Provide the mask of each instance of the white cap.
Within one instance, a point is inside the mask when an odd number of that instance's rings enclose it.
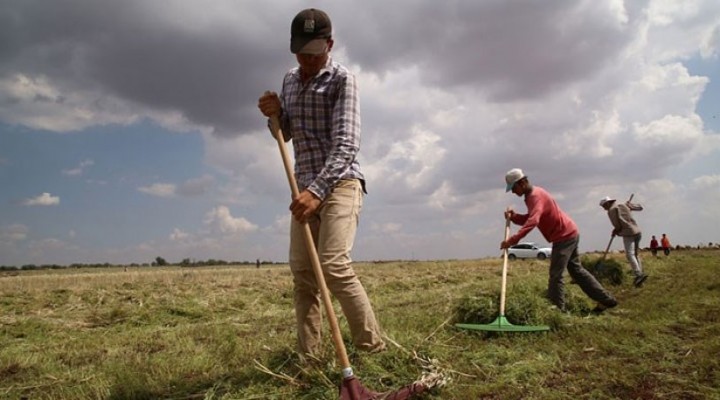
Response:
[[[599,205],[602,207],[604,207],[606,203],[615,201],[615,199],[613,199],[607,196],[605,196],[600,200]]]
[[[511,191],[515,183],[521,179],[525,177],[525,176],[522,170],[518,168],[514,168],[507,172],[505,176],[505,180],[507,185],[506,188],[506,192]]]

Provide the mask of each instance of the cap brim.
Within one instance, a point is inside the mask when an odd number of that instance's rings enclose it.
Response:
[[[508,183],[506,186],[506,192],[510,192],[512,189],[515,183],[515,182],[511,183]]]
[[[327,38],[323,38],[301,37],[291,37],[291,44],[290,49],[293,54],[324,54],[327,50]]]

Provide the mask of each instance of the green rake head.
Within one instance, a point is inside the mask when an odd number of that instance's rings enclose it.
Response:
[[[455,324],[456,327],[462,329],[485,331],[502,332],[526,332],[545,331],[549,331],[551,327],[542,325],[538,326],[532,326],[514,325],[509,322],[504,315],[499,315],[494,321],[489,324],[463,324],[465,323]]]

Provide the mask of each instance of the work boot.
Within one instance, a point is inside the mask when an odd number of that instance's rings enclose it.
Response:
[[[612,308],[616,307],[618,303],[615,299],[611,299],[611,300],[607,302],[604,304],[598,303],[595,308],[590,312],[593,314],[600,314],[606,310]]]
[[[648,275],[646,274],[641,274],[635,278],[633,283],[636,288],[637,288],[641,287],[644,282],[648,277]]]

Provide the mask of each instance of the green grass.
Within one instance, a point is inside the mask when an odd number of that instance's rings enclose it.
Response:
[[[548,261],[531,260],[510,262],[506,314],[511,323],[552,326],[548,333],[488,333],[455,329],[455,322],[488,323],[497,316],[502,260],[496,259],[453,261],[358,263],[355,267],[368,291],[385,334],[394,342],[386,352],[372,355],[357,352],[349,342],[346,322],[336,307],[354,371],[366,387],[376,391],[396,389],[419,378],[424,370],[419,358],[428,360],[451,380],[422,397],[426,399],[720,399],[720,252],[709,250],[675,251],[670,257],[643,255],[645,268],[650,277],[643,288],[633,288],[628,277],[605,286],[618,297],[621,305],[599,316],[587,316],[594,304],[575,285],[566,284],[569,314],[559,313],[545,298]],[[127,268],[31,271],[0,275],[0,399],[335,399],[341,377],[328,332],[320,358],[302,365],[296,355],[291,274],[285,265],[258,269],[245,267],[199,268]],[[607,265],[619,265],[626,273],[630,270],[621,255],[610,255]]]

